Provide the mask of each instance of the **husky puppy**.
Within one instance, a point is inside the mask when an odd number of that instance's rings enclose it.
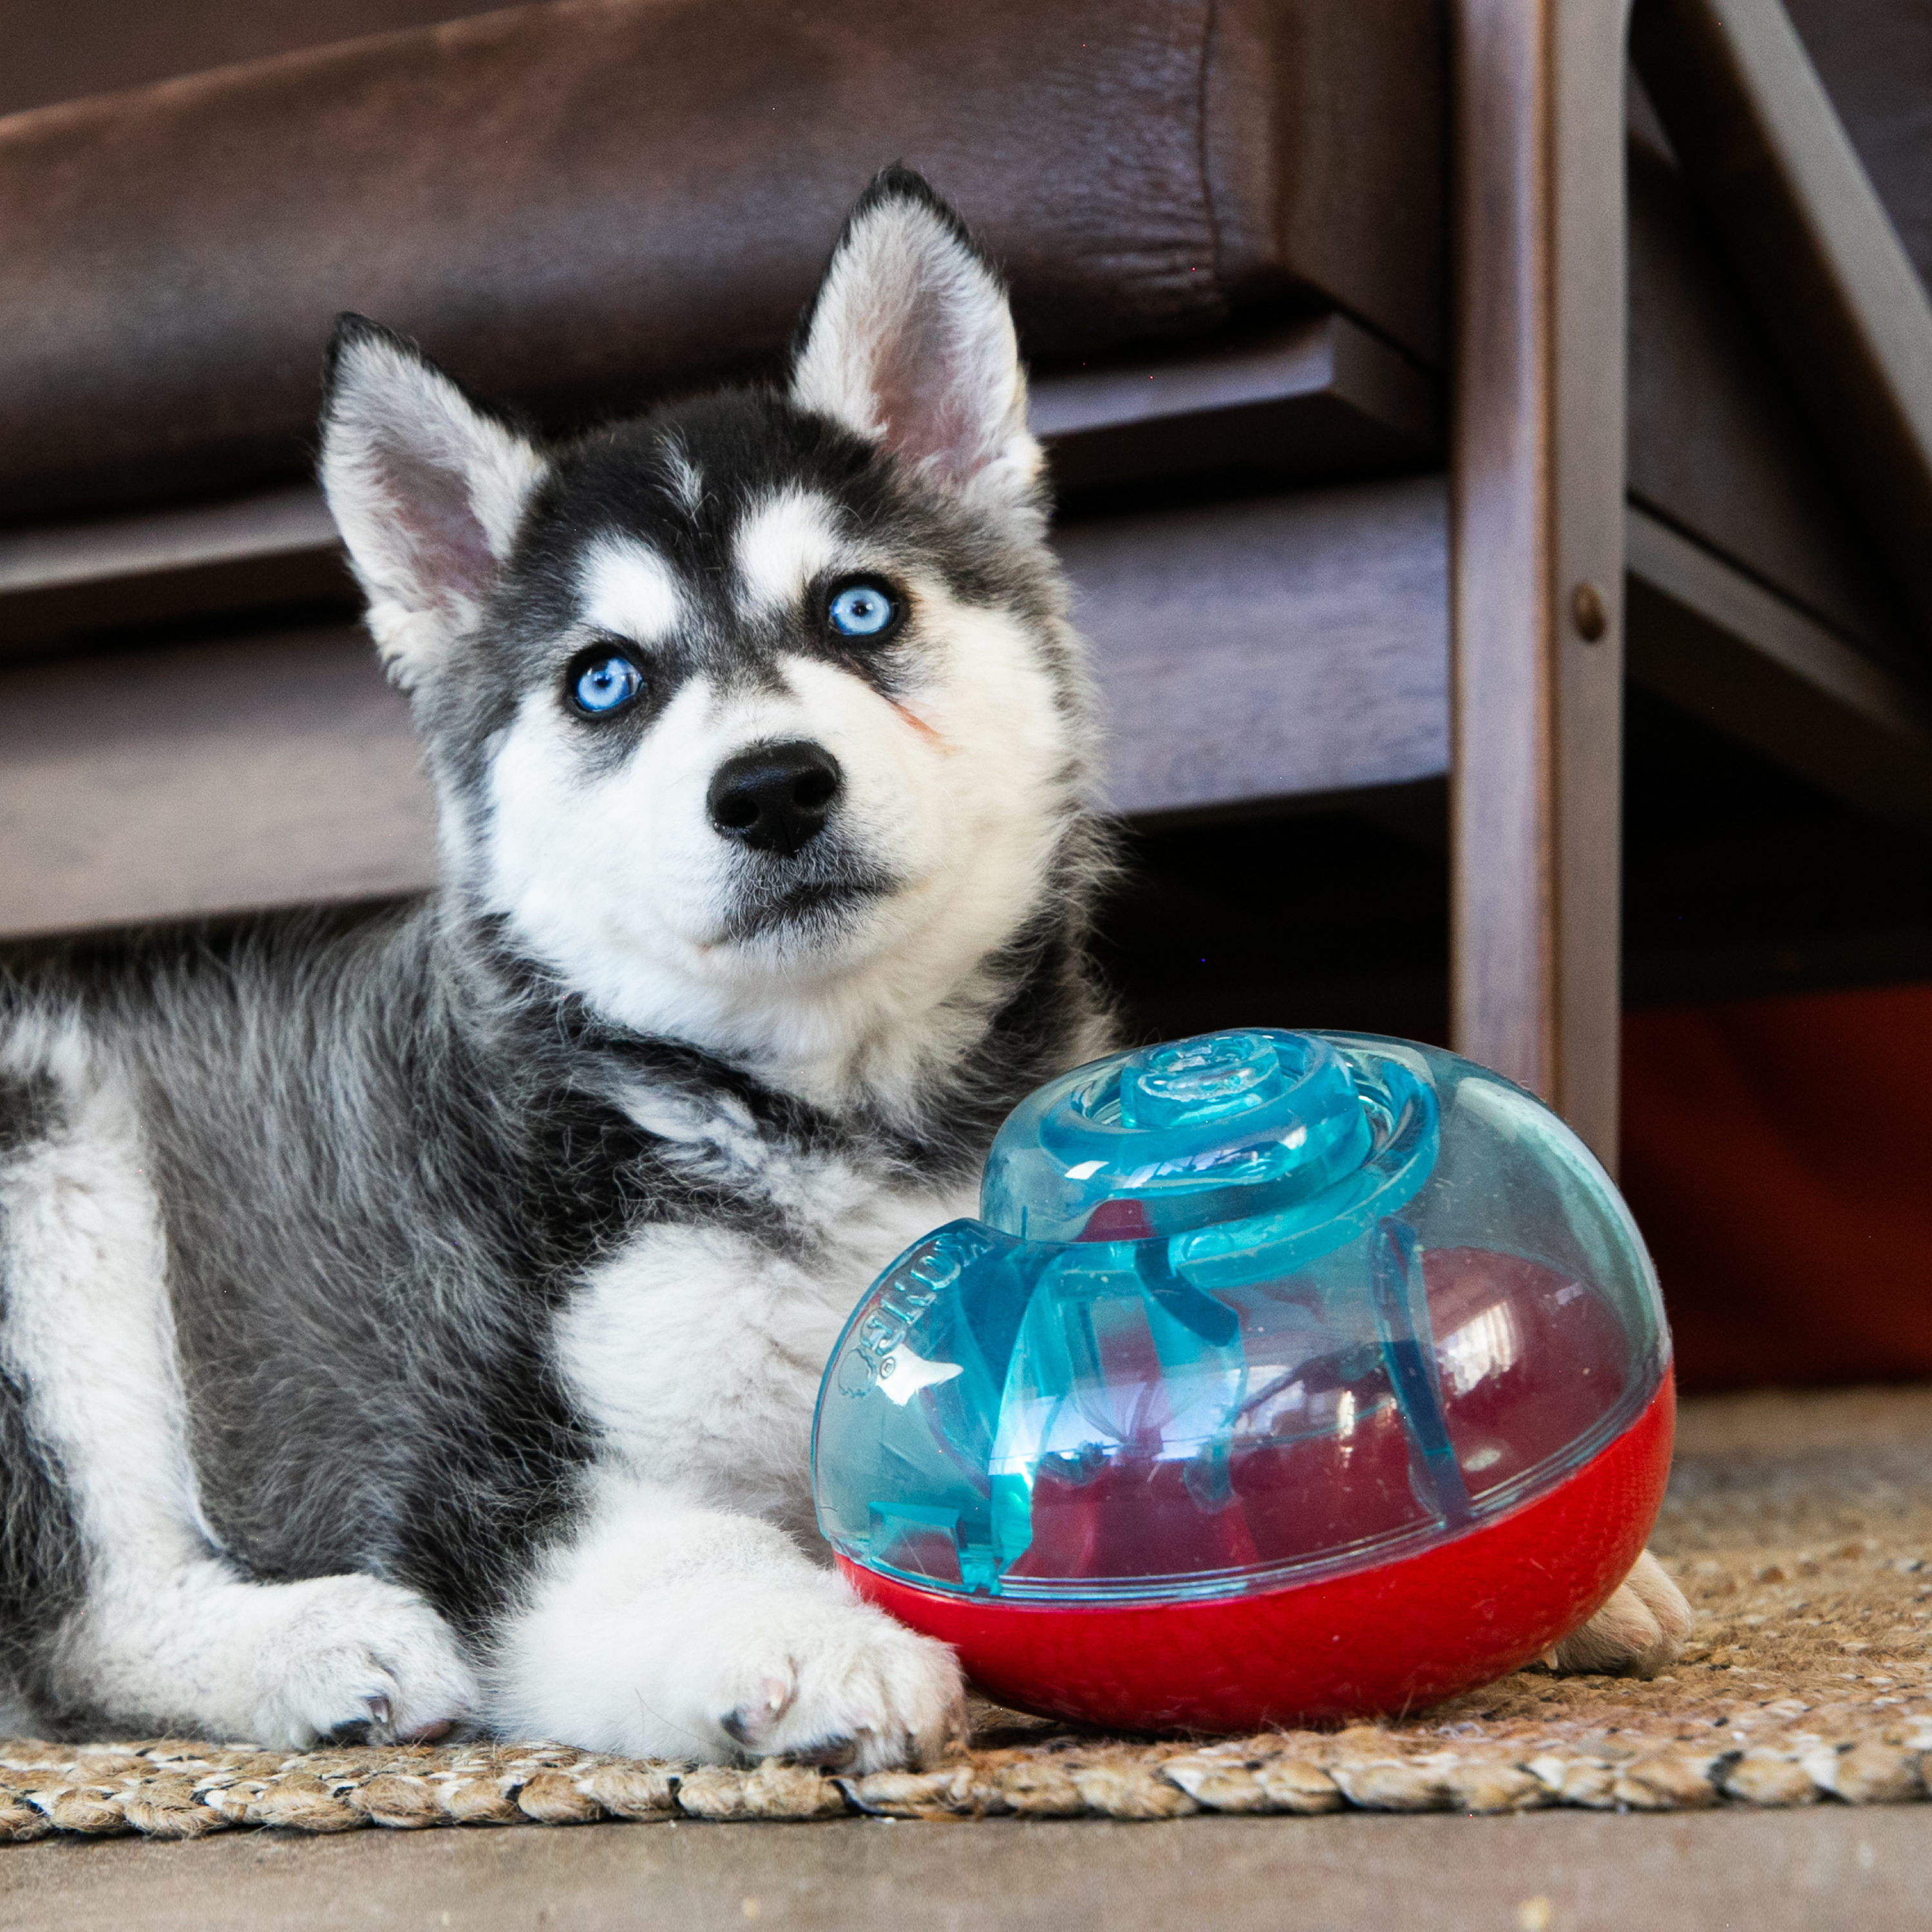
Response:
[[[807,1432],[821,1365],[852,1304],[896,1251],[974,1203],[979,1161],[1004,1113],[1035,1084],[1109,1045],[1083,946],[1102,844],[1081,805],[1090,775],[1088,692],[1046,535],[1040,460],[1003,288],[954,215],[915,176],[890,170],[855,206],[801,334],[788,386],[674,405],[551,449],[475,404],[401,339],[346,317],[332,350],[320,470],[389,674],[409,694],[440,804],[442,886],[417,908],[347,932],[292,917],[182,946],[74,952],[0,989],[0,1664],[12,1722],[54,1730],[228,1736],[298,1748],[322,1738],[428,1738],[461,1724],[631,1753],[710,1759],[784,1754],[870,1768],[929,1757],[959,1726],[962,1682],[951,1653],[865,1606],[812,1557]],[[1642,1606],[1594,1663],[1641,1653],[1658,1629]]]

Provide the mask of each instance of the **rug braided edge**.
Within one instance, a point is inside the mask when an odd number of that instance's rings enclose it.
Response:
[[[331,1834],[361,1828],[584,1823],[606,1820],[805,1820],[856,1815],[902,1818],[1086,1817],[1148,1821],[1204,1812],[1306,1815],[1342,1810],[1491,1814],[1557,1806],[1639,1811],[1925,1800],[1932,1759],[1932,1726],[1892,1738],[1798,1741],[1712,1752],[1605,1742],[1597,1749],[1416,1748],[1418,1741],[1364,1726],[1337,1734],[1287,1733],[1198,1746],[1078,1742],[970,1752],[931,1770],[848,1776],[772,1761],[749,1769],[635,1760],[552,1747],[367,1748],[285,1755],[167,1741],[79,1749],[22,1740],[0,1743],[0,1840],[22,1842],[53,1834],[191,1838],[238,1827]]]

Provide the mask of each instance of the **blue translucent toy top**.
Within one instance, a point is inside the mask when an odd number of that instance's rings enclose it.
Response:
[[[814,1478],[821,1530],[852,1561],[930,1588],[1035,1601],[1127,1601],[1250,1591],[1384,1559],[1497,1515],[1552,1486],[1620,1433],[1656,1392],[1669,1353],[1654,1277],[1628,1210],[1597,1161],[1555,1114],[1501,1077],[1438,1049],[1369,1036],[1253,1030],[1215,1034],[1095,1062],[1041,1088],[1008,1118],[986,1162],[981,1220],[949,1223],[902,1255],[860,1303],[832,1355],[814,1424]]]

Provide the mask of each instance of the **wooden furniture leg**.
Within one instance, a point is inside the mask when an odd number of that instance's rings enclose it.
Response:
[[[1624,8],[1620,0],[1455,0],[1454,20],[1456,294],[1451,518],[1452,1012],[1454,1046],[1538,1093],[1560,1110],[1606,1162],[1615,1162],[1617,1126],[1624,445]]]

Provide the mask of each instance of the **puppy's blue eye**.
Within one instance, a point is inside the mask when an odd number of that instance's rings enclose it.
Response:
[[[644,684],[640,672],[628,658],[616,653],[592,661],[582,669],[574,683],[573,694],[577,706],[586,715],[605,716],[627,705],[639,694]]]
[[[894,616],[894,606],[888,594],[874,585],[860,584],[848,585],[834,593],[827,608],[830,620],[835,630],[846,636],[858,638],[874,637],[886,628]]]

